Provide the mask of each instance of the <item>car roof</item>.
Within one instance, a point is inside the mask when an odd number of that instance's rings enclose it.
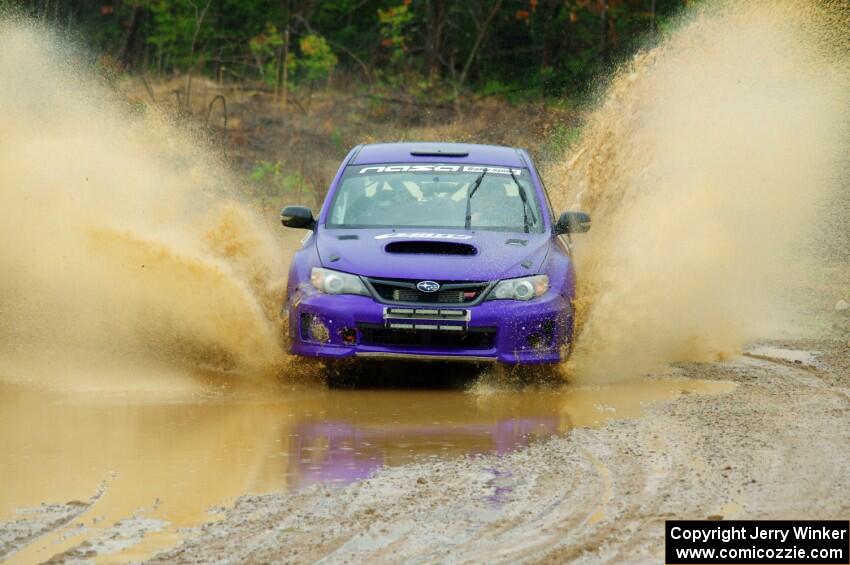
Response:
[[[450,163],[479,164],[518,167],[525,167],[526,163],[519,149],[511,147],[492,145],[457,143],[399,142],[361,145],[355,152],[350,164],[411,163]]]

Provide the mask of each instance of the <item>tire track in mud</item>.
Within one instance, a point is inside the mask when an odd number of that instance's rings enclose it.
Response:
[[[104,480],[91,497],[85,500],[74,500],[64,503],[42,504],[37,507],[20,509],[16,512],[19,518],[10,523],[5,523],[0,531],[0,560],[4,561],[15,556],[17,552],[31,544],[44,542],[44,538],[54,537],[73,521],[77,520],[91,509],[106,493],[108,486],[108,480]]]
[[[830,389],[828,384],[823,381],[824,372],[816,367],[776,357],[749,352],[745,352],[743,355],[752,359],[763,361],[805,373],[807,377],[803,382],[814,388],[821,389],[827,389],[832,393],[837,395],[847,400],[850,400],[850,389]]]
[[[731,370],[738,372],[739,390],[723,398],[729,404],[710,411],[717,423],[728,422],[722,429],[687,424],[687,418],[649,417],[644,420],[648,425],[636,431],[644,438],[628,443],[650,446],[652,438],[658,438],[665,451],[654,454],[654,464],[667,462],[667,469],[658,468],[640,478],[646,490],[639,496],[620,486],[624,473],[642,466],[622,468],[615,475],[615,503],[606,524],[609,528],[606,535],[589,537],[582,548],[598,545],[595,554],[582,557],[575,547],[553,549],[542,561],[561,562],[574,559],[593,561],[635,561],[637,555],[650,562],[657,562],[663,543],[663,520],[673,518],[720,518],[751,517],[774,518],[811,514],[810,505],[822,508],[822,516],[842,517],[841,506],[834,503],[843,486],[829,479],[841,479],[839,467],[825,464],[823,454],[841,442],[840,436],[821,448],[813,447],[810,435],[802,425],[787,432],[780,426],[770,426],[777,420],[782,423],[782,412],[794,414],[794,405],[803,398],[813,404],[822,403],[824,393],[831,395],[834,391],[819,386],[809,389],[812,383],[784,371],[777,373],[773,367],[755,366],[745,360],[730,366]],[[821,420],[820,430],[831,430],[829,421]],[[813,468],[802,472],[800,467],[811,463]],[[830,456],[825,459],[837,462],[841,457]],[[694,398],[693,402],[706,404],[705,399]],[[733,419],[749,425],[731,425]],[[841,451],[846,457],[847,447],[842,445]],[[846,435],[847,417],[842,424]],[[679,496],[691,490],[690,496]],[[609,548],[615,551],[606,557]]]

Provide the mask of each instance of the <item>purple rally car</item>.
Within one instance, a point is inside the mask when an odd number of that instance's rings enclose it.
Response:
[[[289,206],[280,213],[283,226],[310,230],[291,264],[283,313],[288,316],[292,354],[328,360],[352,358],[386,358],[514,364],[550,364],[559,362],[571,351],[575,273],[570,254],[569,234],[589,230],[590,216],[579,212],[565,212],[556,219],[541,181],[526,150],[498,146],[445,143],[394,143],[357,146],[347,155],[333,181],[317,219],[306,207]]]

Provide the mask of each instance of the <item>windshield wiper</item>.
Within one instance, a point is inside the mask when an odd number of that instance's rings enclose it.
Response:
[[[484,168],[486,169],[477,177],[468,193],[467,198],[466,204],[465,227],[467,230],[471,229],[471,200],[473,196],[481,184],[484,177],[487,173],[488,169]]]
[[[523,205],[523,224],[525,233],[529,233],[530,229],[529,219],[528,214],[530,206],[529,206],[524,187],[520,184],[512,168],[510,174],[518,189],[518,193]],[[532,211],[532,217],[536,222],[536,219]]]

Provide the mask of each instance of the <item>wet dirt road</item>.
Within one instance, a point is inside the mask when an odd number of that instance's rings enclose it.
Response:
[[[850,451],[850,364],[845,343],[819,342],[753,347],[746,356],[723,364],[686,365],[641,381],[603,386],[537,390],[329,390],[315,387],[288,391],[224,390],[209,384],[202,391],[165,400],[154,395],[58,394],[19,385],[3,384],[0,405],[0,522],[0,553],[12,562],[87,560],[102,562],[158,561],[309,562],[318,559],[386,562],[659,561],[665,518],[789,518],[846,518],[850,509],[850,475],[845,470]]]
[[[316,386],[295,390],[219,390],[214,383],[200,383],[198,392],[174,396],[79,393],[58,394],[20,385],[0,386],[0,442],[4,447],[0,475],[0,511],[5,519],[23,520],[3,529],[4,552],[17,562],[41,561],[84,543],[87,550],[119,561],[139,559],[179,541],[178,529],[216,519],[211,507],[232,504],[240,494],[297,491],[321,482],[333,487],[365,479],[383,467],[477,454],[503,455],[541,439],[578,427],[597,426],[609,419],[638,416],[642,401],[672,399],[684,392],[721,393],[728,385],[684,379],[669,379],[595,387],[531,391],[395,390],[331,390]],[[45,521],[57,521],[49,534],[28,543],[45,525]],[[22,512],[15,509],[36,507],[43,502],[66,504]]]

